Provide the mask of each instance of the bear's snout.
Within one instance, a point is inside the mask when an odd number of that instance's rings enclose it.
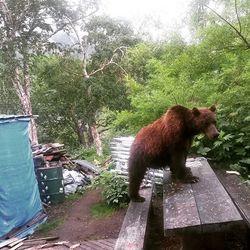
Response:
[[[212,124],[206,129],[205,133],[207,137],[211,140],[218,138],[219,134],[219,132],[214,124]]]
[[[213,135],[213,139],[217,139],[218,138],[220,133],[218,131]]]

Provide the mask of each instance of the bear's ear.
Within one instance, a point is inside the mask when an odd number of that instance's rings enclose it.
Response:
[[[212,105],[209,109],[213,112],[217,111],[216,110],[216,109],[215,105]]]
[[[198,110],[195,106],[192,110],[192,111],[195,116],[199,116],[200,114],[199,108]]]

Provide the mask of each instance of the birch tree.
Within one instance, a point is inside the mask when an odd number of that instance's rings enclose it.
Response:
[[[95,0],[80,1],[78,5],[73,6],[68,2],[64,0],[0,0],[0,48],[2,52],[2,63],[5,65],[4,80],[12,84],[19,99],[21,104],[23,114],[33,116],[32,110],[31,95],[32,82],[30,73],[30,69],[32,62],[32,57],[38,54],[47,53],[56,51],[56,45],[53,41],[53,36],[61,31],[69,31],[70,25],[84,19],[96,11]],[[33,144],[37,144],[38,142],[36,125],[34,119],[31,117],[30,128],[30,138]]]
[[[102,155],[102,146],[103,132],[107,130],[111,122],[109,115],[105,115],[106,111],[118,111],[128,106],[124,76],[124,70],[121,65],[123,60],[123,52],[126,47],[133,46],[137,41],[132,30],[126,23],[101,16],[91,18],[84,26],[85,33],[75,30],[78,38],[76,42],[72,39],[75,48],[80,52],[77,57],[75,53],[60,56],[46,57],[38,57],[36,62],[33,67],[35,78],[33,93],[34,108],[39,116],[39,125],[46,129],[45,134],[52,138],[57,138],[68,144],[85,148],[94,146],[98,155]]]

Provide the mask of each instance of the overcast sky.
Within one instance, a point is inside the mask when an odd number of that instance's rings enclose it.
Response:
[[[187,30],[183,24],[187,17],[187,13],[191,0],[101,0],[101,11],[112,17],[119,18],[124,18],[132,22],[135,28],[141,31],[149,31],[155,39],[162,38],[171,31],[180,30],[184,35],[187,35]]]

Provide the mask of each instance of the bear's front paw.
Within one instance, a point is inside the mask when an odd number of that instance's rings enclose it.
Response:
[[[131,198],[130,197],[131,201],[136,202],[144,202],[145,200],[145,198],[140,196],[136,196],[138,197],[132,197]]]
[[[191,175],[189,175],[185,177],[181,180],[185,183],[195,183],[199,182],[199,177]]]

